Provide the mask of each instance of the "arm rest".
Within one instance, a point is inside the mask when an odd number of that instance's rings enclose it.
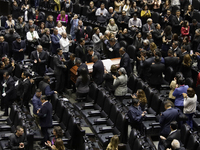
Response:
[[[105,124],[107,122],[107,118],[99,118],[95,120],[94,119],[94,124]]]
[[[91,111],[87,113],[91,116],[96,116],[101,114],[102,113],[98,110],[93,110],[95,111]]]
[[[160,123],[158,122],[154,122],[156,123],[152,123],[148,126],[151,126],[153,128],[160,128]]]
[[[92,103],[86,103],[82,105],[82,109],[85,109],[94,107],[94,104]]]
[[[145,116],[145,120],[155,120],[156,116],[153,114],[146,114]]]
[[[107,126],[105,127],[99,128],[100,132],[105,132],[103,133],[107,132],[111,132],[113,130],[112,126]]]
[[[161,89],[164,89],[162,88],[166,89],[170,89],[170,86],[168,85],[161,85]]]

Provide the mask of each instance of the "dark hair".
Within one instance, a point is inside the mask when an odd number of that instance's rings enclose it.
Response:
[[[29,73],[26,71],[21,72],[24,73],[24,76],[27,77],[29,76]]]
[[[156,49],[155,51],[155,55],[161,57],[162,57],[162,55],[159,49]]]
[[[184,45],[182,45],[181,48],[186,50],[186,46]]]
[[[132,105],[139,104],[137,103],[141,100],[135,98],[133,99],[132,100]]]
[[[173,39],[176,43],[178,40],[178,35],[179,34],[175,33],[173,35]],[[177,43],[176,45],[178,45]]]
[[[10,34],[13,34],[14,33],[14,29],[11,28],[9,31]]]
[[[76,64],[78,64],[82,63],[81,59],[79,58],[76,59]]]
[[[74,58],[76,56],[74,55],[76,54],[72,53],[69,55]]]
[[[84,38],[80,38],[79,43],[81,43],[86,40]]]
[[[87,50],[91,52],[92,51],[94,51],[93,48],[89,47]]]
[[[178,126],[177,121],[172,121],[170,124],[171,128],[174,130],[178,129]]]
[[[94,29],[94,33],[96,33],[96,32],[99,28],[100,27],[95,27]]]
[[[63,140],[61,138],[57,138],[59,139],[56,139],[55,144],[56,150],[65,150],[65,145],[64,147]]]
[[[48,76],[44,76],[44,77],[43,81],[47,83],[49,82],[47,81],[51,78]]]
[[[81,75],[83,84],[86,84],[89,80],[88,75],[88,71],[84,68],[82,68],[80,74]]]
[[[117,71],[117,66],[115,65],[111,65],[111,70],[110,68],[111,73],[116,73]]]
[[[176,80],[178,81],[179,78],[183,77],[183,74],[181,72],[177,72],[175,75]]]
[[[12,15],[8,15],[7,17],[8,19],[12,17]]]
[[[192,23],[197,23],[197,21],[198,20],[194,19],[193,18]]]
[[[178,80],[178,84],[180,85],[184,85],[185,83],[185,78],[184,77],[180,77]]]
[[[183,27],[187,27],[187,25],[188,21],[186,20],[185,20],[182,25]]]
[[[21,126],[19,125],[16,127],[16,131],[19,131],[21,129],[25,129]]]
[[[0,67],[2,67],[3,63],[4,62],[0,61]]]
[[[9,72],[5,71],[7,72],[4,72],[4,75],[7,77],[10,75]]]
[[[168,100],[164,102],[164,106],[167,107],[172,107],[173,106],[171,101],[169,100]]]
[[[190,98],[194,97],[195,93],[194,89],[192,88],[188,88],[187,91],[188,98],[189,96]]]
[[[165,36],[167,36],[171,34],[172,29],[170,25],[166,26],[164,30]]]
[[[40,89],[36,89],[36,93],[41,92],[41,90]]]
[[[41,98],[41,100],[47,100],[47,99],[46,95],[42,95]]]
[[[145,4],[142,9],[144,10],[145,8],[145,6],[147,6],[147,10],[148,10],[148,6]]]
[[[162,59],[158,56],[155,56],[155,62],[160,62],[161,60]]]
[[[168,51],[168,54],[173,55],[173,52],[170,48]]]
[[[123,50],[125,53],[126,51],[125,47],[121,47],[120,50]]]
[[[55,125],[54,130],[56,133],[57,138],[62,138],[63,136],[62,128],[60,126],[56,126]]]
[[[189,38],[187,36],[183,37],[184,41],[185,39],[187,43],[189,42]]]
[[[61,48],[57,48],[56,50],[57,54],[61,51],[59,50],[63,50]]]

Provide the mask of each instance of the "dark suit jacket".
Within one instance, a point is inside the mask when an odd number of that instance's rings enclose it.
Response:
[[[171,108],[169,109],[168,109],[162,113],[162,114],[159,121],[160,123],[161,128],[160,135],[164,135],[162,136],[167,137],[169,134],[171,130],[170,129],[170,124],[171,122],[176,120],[179,114],[177,109]]]
[[[85,38],[85,34],[83,33],[85,33],[84,26],[82,26],[79,30],[78,27],[75,29],[76,37],[76,41],[79,42],[81,38]]]
[[[178,47],[175,51],[173,48],[173,52],[176,53],[177,57],[180,57],[182,53],[180,48]]]
[[[160,85],[163,81],[162,73],[165,71],[165,65],[161,63],[154,63],[156,64],[152,64],[150,68],[151,68],[150,74],[151,72],[150,79],[149,83],[152,85]]]
[[[45,33],[41,38],[41,44],[43,47],[44,48],[50,49],[49,48],[51,44],[49,43],[51,40],[51,34],[49,38]]]
[[[52,22],[46,21],[46,28],[49,28],[52,34],[53,30],[54,26],[55,28],[55,24],[53,20]]]
[[[38,115],[40,118],[40,126],[43,127],[52,127],[52,104],[49,102],[45,102],[47,103],[43,104],[38,114]]]
[[[15,83],[12,77],[10,76],[7,81],[3,80],[2,85],[5,81],[7,86],[6,88],[5,86],[5,90],[6,96],[5,95],[6,100],[11,101],[15,99],[16,97]]]
[[[143,25],[142,30],[143,34],[146,34],[144,35],[146,38],[147,33],[149,33],[149,27],[147,23]],[[155,27],[153,23],[152,23],[150,27],[150,30],[155,30]]]
[[[61,37],[61,36],[59,33],[57,36],[54,34],[51,35],[52,47],[52,53],[55,54],[56,54],[56,51],[59,47],[60,49],[60,43],[59,42]],[[58,38],[59,36],[60,38]]]
[[[113,49],[113,51],[109,51],[108,49],[108,54],[107,52],[108,58],[112,59],[110,58],[115,58],[120,57],[119,53],[120,45],[117,41],[116,43],[112,48],[109,43],[108,44],[107,49],[111,48]]]
[[[7,42],[3,41],[5,42],[0,43],[0,57],[2,57],[6,55],[8,55],[9,51],[9,47],[8,42]]]
[[[39,74],[39,75],[43,76],[45,72],[46,68],[45,67],[47,60],[47,53],[44,51],[42,51],[39,55],[39,57],[38,59],[37,50],[36,50],[32,52],[31,55],[31,59],[33,63],[33,70]],[[34,63],[34,60],[37,60],[37,63]],[[41,62],[39,62],[39,58],[41,60]]]
[[[92,61],[92,55],[87,54],[87,63],[93,62]],[[94,52],[94,55],[96,55],[100,61],[101,58],[100,55],[98,52]]]
[[[64,63],[60,60],[60,56],[56,55],[54,57],[54,71],[55,75],[61,75],[62,74],[64,69],[67,69],[65,67],[65,63]],[[62,55],[61,58],[64,58],[64,55]]]
[[[176,131],[168,135],[169,136],[165,139],[167,140],[162,140],[163,144],[166,150],[166,148],[171,148],[171,142],[175,139],[177,139],[179,142],[181,139],[181,135],[180,130],[176,130]]]
[[[100,60],[98,60],[98,61],[94,63],[93,68],[92,77],[94,81],[97,85],[99,85],[103,83],[104,68],[103,62]]]
[[[180,15],[179,20],[178,22],[178,19],[175,15],[172,19],[172,26],[176,27],[180,27],[180,22],[184,20],[183,19]]]
[[[31,98],[31,84],[29,79],[24,80],[26,81],[22,81],[22,79],[18,86],[18,93],[21,99],[23,99],[24,102],[29,102]]]
[[[121,23],[121,21],[124,21],[124,23],[128,24],[129,18],[130,17],[126,16],[119,15],[117,21],[119,23]]]
[[[12,44],[16,39],[17,36],[19,36],[18,33],[14,33],[14,34],[7,33],[5,36],[5,41],[8,42],[9,48],[9,54],[12,50]]]
[[[166,57],[164,58],[165,62],[165,67],[167,67],[165,68],[172,67],[175,72],[177,69],[177,67],[179,63],[179,58],[177,57]]]
[[[38,17],[39,22],[37,23],[40,23],[44,21],[45,20],[44,15],[40,12],[38,16]],[[36,15],[34,15],[33,18],[34,21],[36,19]]]
[[[80,75],[82,69],[85,68],[87,71],[89,73],[87,65],[84,63],[82,63],[77,70],[78,76]]]
[[[162,37],[161,32],[162,34],[163,30],[158,30],[156,29],[153,33],[154,40],[156,44],[156,45],[161,46],[162,42]]]
[[[30,32],[30,26],[31,25],[27,24],[25,26],[25,32],[26,34],[29,30]],[[38,31],[38,26],[34,24],[32,25],[35,29],[35,31]]]
[[[120,63],[120,67],[124,67],[126,71],[128,76],[129,76],[132,71],[131,69],[130,58],[128,54],[126,52],[121,58]]]
[[[13,42],[12,47],[14,57],[13,55],[13,57],[15,61],[22,61],[24,58],[24,53],[26,50],[26,43],[23,39],[21,42],[22,43],[19,43],[16,41]],[[19,52],[20,49],[23,49],[23,52]]]
[[[87,50],[85,46],[82,47],[81,45],[78,45],[75,50],[76,57],[80,58],[83,63],[86,61],[87,61]],[[84,47],[85,51],[84,53],[83,49]]]

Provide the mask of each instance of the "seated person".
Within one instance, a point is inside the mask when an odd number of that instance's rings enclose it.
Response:
[[[140,100],[140,106],[142,111],[144,111],[147,107],[147,100],[145,92],[141,89],[138,89],[135,95],[132,96],[132,98],[135,98]]]
[[[63,23],[67,24],[68,20],[68,15],[65,14],[65,11],[61,11],[61,12],[57,17],[57,18],[56,22],[60,22],[59,21]]]
[[[102,23],[100,24],[105,24],[107,20],[107,16],[108,12],[106,8],[105,9],[105,5],[106,4],[102,3],[100,8],[97,9],[95,14],[97,17],[97,22]]]
[[[14,133],[14,134],[10,136],[10,143],[11,149],[21,149],[19,150],[24,149],[25,149],[25,141],[24,130],[22,126],[17,126],[16,129],[16,133]]]
[[[133,99],[132,101],[132,105],[129,110],[127,114],[129,118],[131,125],[132,128],[135,128],[141,131],[142,129],[142,124],[141,124],[145,116],[146,111],[143,112],[141,109],[139,99]]]
[[[5,23],[5,29],[8,29],[16,27],[15,26],[15,22],[10,14],[9,16],[8,14],[8,19]]]
[[[124,24],[128,24],[129,18],[130,17],[126,16],[126,12],[124,11],[122,11],[122,15],[119,15],[118,19],[117,20],[118,23]]]

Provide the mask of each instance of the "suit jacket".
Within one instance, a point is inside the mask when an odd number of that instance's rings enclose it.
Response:
[[[92,62],[92,55],[87,54],[87,63],[88,63]],[[94,55],[96,55],[100,61],[101,58],[100,55],[98,52],[94,51]]]
[[[20,36],[16,33],[14,33],[12,34],[9,33],[5,35],[5,41],[8,42],[9,47],[9,51],[12,51],[12,44],[16,39],[17,36]]]
[[[177,57],[180,57],[182,53],[180,48],[178,47],[175,49],[173,49],[173,53],[176,53]]]
[[[125,24],[128,24],[129,18],[130,17],[126,16],[119,15],[117,21],[119,23],[121,23],[121,21],[124,21]]]
[[[61,75],[62,74],[64,69],[67,69],[65,67],[65,63],[62,62],[60,58],[60,56],[56,55],[54,57],[54,71],[55,75]],[[64,58],[64,55],[62,55],[61,58]]]
[[[36,50],[32,52],[31,53],[31,59],[33,63],[33,70],[39,74],[39,75],[43,76],[45,72],[46,69],[45,66],[47,62],[47,53],[44,51],[43,51],[39,54],[39,58],[38,57],[37,50]],[[37,60],[37,63],[34,63],[34,60]],[[41,62],[39,62],[39,60],[40,58]]]
[[[128,54],[126,52],[121,58],[120,63],[120,67],[124,67],[126,71],[128,76],[129,76],[132,71],[131,69],[130,58]]]
[[[144,33],[146,38],[147,32],[148,34],[150,30],[155,30],[155,27],[153,23],[151,24],[150,29],[149,31],[149,25],[147,23],[143,25],[142,29],[143,35]]]
[[[87,71],[89,73],[87,65],[84,63],[82,63],[77,70],[78,76],[80,75],[82,69],[85,68]]]
[[[155,40],[156,45],[161,46],[162,42],[162,37],[161,32],[162,34],[163,30],[157,30],[157,29],[153,32],[153,36]]]
[[[108,58],[112,59],[110,58],[115,58],[120,57],[119,53],[120,45],[117,41],[116,44],[112,47],[111,47],[109,43],[108,44],[107,48],[108,50],[108,54],[107,52]],[[109,48],[111,48],[113,49],[113,51],[109,51]]]
[[[151,68],[151,69],[150,73],[151,71],[150,79],[149,83],[153,85],[160,85],[163,81],[162,73],[165,71],[165,65],[161,63],[154,63],[156,64],[152,64],[150,68]]]
[[[79,42],[81,38],[85,38],[85,33],[84,26],[82,26],[79,30],[78,27],[75,29],[76,37],[76,41]]]
[[[18,86],[18,93],[21,99],[23,99],[24,102],[29,102],[31,98],[31,84],[29,79],[28,78],[24,81],[20,81],[19,85]]]
[[[38,23],[40,23],[44,21],[45,19],[44,20],[44,15],[40,12],[38,16],[38,21],[39,19]],[[36,15],[34,15],[33,18],[34,21],[36,19]]]
[[[24,53],[26,50],[26,42],[23,40],[21,40],[21,43],[19,43],[16,41],[13,42],[12,47],[14,57],[13,55],[13,57],[15,61],[22,61],[24,58]],[[23,49],[23,52],[19,52],[20,49]]]
[[[164,58],[165,62],[165,68],[172,67],[175,72],[177,69],[177,67],[179,63],[179,58],[177,57],[166,57]]]
[[[113,86],[116,88],[114,94],[116,96],[123,96],[127,94],[127,89],[128,91],[127,87],[127,83],[128,79],[127,75],[122,75],[118,76],[115,80],[114,78]]]
[[[171,122],[176,120],[179,114],[178,110],[173,108],[170,108],[168,109],[162,113],[162,114],[159,121],[160,123],[161,128],[160,135],[164,135],[162,136],[167,137],[169,134],[171,130],[170,129],[170,124]]]
[[[93,68],[92,76],[94,81],[97,85],[99,85],[103,83],[104,68],[103,62],[100,60],[98,60],[98,61],[94,63]]]
[[[52,104],[49,102],[45,102],[42,106],[38,114],[38,115],[40,118],[40,126],[43,127],[52,127]]]
[[[12,101],[13,100],[17,97],[16,96],[15,83],[12,77],[10,76],[7,81],[3,80],[2,82],[2,86],[4,82],[5,83],[6,81],[6,87],[2,88],[5,90],[6,96],[5,95],[6,100]]]
[[[8,55],[9,51],[9,47],[8,42],[7,42],[3,41],[5,42],[0,43],[0,57],[2,57],[6,55]]]
[[[30,32],[30,26],[31,25],[27,24],[25,26],[25,32],[26,34],[29,30]],[[38,26],[34,24],[32,25],[35,29],[35,31],[38,31]]]
[[[181,27],[180,22],[183,21],[183,19],[180,15],[179,20],[178,19],[175,15],[172,19],[172,26],[176,27],[180,27],[180,25]]]
[[[163,142],[163,144],[166,150],[166,148],[171,148],[171,142],[175,139],[177,139],[179,142],[181,139],[181,135],[180,130],[175,130],[177,131],[173,132],[167,136],[169,137],[166,138],[166,140],[162,140]]]
[[[51,40],[51,35],[48,37],[45,33],[41,38],[41,44],[43,47],[44,48],[50,49],[49,48],[51,44],[49,43]]]
[[[53,34],[51,35],[52,47],[52,53],[55,54],[56,54],[56,51],[59,47],[60,49],[60,43],[59,42],[61,38],[61,35],[59,34],[57,35]]]
[[[86,61],[87,61],[87,50],[85,46],[82,47],[81,45],[78,45],[75,50],[76,57],[80,58],[83,63]]]

